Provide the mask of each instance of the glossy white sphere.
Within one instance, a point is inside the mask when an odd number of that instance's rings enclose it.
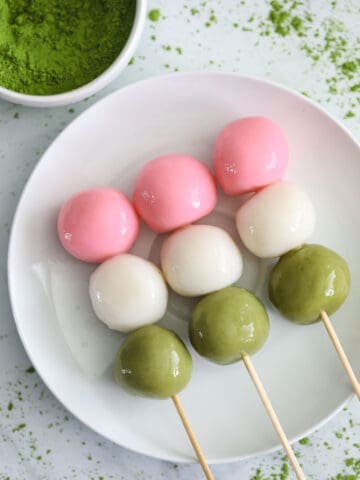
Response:
[[[110,328],[122,332],[128,332],[145,325],[151,324],[161,319],[165,313],[167,305],[168,293],[164,279],[160,271],[153,263],[131,254],[119,254],[100,265],[93,273],[90,278],[89,291],[92,304],[97,317]]]
[[[161,264],[166,280],[174,291],[183,296],[200,296],[221,289],[234,283],[241,277],[243,265],[242,257],[239,249],[228,233],[222,229],[214,226],[202,225],[192,225],[179,230],[168,237],[163,244],[161,252]]]
[[[267,187],[255,194],[241,206],[236,215],[237,228],[242,241],[249,251],[260,258],[272,258],[280,256],[292,249],[300,246],[312,235],[315,224],[315,211],[311,201],[307,194],[297,186],[289,182],[278,182]]]

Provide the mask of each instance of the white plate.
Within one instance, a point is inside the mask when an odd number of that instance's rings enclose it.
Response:
[[[122,336],[109,330],[96,319],[91,309],[87,291],[88,277],[94,267],[74,260],[62,250],[56,235],[56,217],[60,206],[73,192],[101,185],[112,185],[130,195],[134,179],[141,166],[155,156],[171,152],[185,152],[210,163],[215,134],[228,122],[238,117],[253,115],[268,116],[280,124],[289,139],[291,158],[287,178],[294,180],[304,187],[312,197],[318,214],[318,223],[312,241],[322,243],[338,251],[349,261],[352,274],[352,292],[347,302],[333,318],[335,325],[356,372],[360,372],[359,290],[360,286],[359,240],[360,234],[359,185],[360,177],[360,148],[351,135],[319,108],[301,96],[264,81],[227,74],[191,73],[155,78],[121,89],[98,103],[80,116],[60,135],[46,152],[26,186],[14,221],[9,254],[9,283],[14,314],[21,339],[35,367],[51,390],[69,410],[91,428],[122,446],[148,455],[179,462],[193,461],[194,456],[171,401],[157,401],[130,396],[113,383],[111,365]],[[351,393],[349,383],[321,324],[306,326],[294,325],[278,315],[270,305],[266,293],[266,279],[270,264],[245,254],[245,274],[239,284],[251,289],[267,303],[271,320],[271,333],[267,344],[253,359],[289,437],[294,440],[311,431],[340,409]],[[182,401],[209,462],[223,462],[246,457],[279,448],[278,441],[242,363],[226,367],[212,365],[193,351],[194,373],[188,388],[181,394]],[[187,342],[187,319],[190,302],[173,296],[164,324],[173,327]],[[242,199],[221,196],[216,212],[202,222],[222,225],[235,235],[233,213]],[[133,252],[157,260],[162,238],[144,228]]]

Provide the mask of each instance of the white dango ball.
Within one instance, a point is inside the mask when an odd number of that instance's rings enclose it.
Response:
[[[206,225],[191,225],[177,231],[168,237],[163,244],[161,252],[161,263],[163,272],[167,281],[173,290],[182,296],[199,296],[215,291],[230,285],[237,281],[241,277],[243,266],[241,252],[229,234],[219,227]]]
[[[285,181],[272,184],[255,194],[241,206],[236,215],[236,225],[242,241],[251,253],[261,258],[274,258],[280,256],[293,249],[299,247],[306,242],[313,232],[316,218],[315,211],[309,196],[295,184]]]
[[[165,281],[160,271],[153,263],[131,254],[120,254],[108,260],[99,266],[92,274],[90,278],[89,291],[91,301],[97,317],[110,328],[125,333],[146,325],[154,323],[162,318],[166,310],[168,297],[168,293]]]

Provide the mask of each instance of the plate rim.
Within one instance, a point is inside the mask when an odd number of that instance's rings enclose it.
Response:
[[[187,72],[179,72],[149,77],[118,88],[100,99],[82,112],[74,119],[53,139],[39,158],[37,163],[29,176],[21,193],[13,216],[8,243],[7,266],[7,275],[10,304],[15,326],[23,347],[37,373],[46,386],[61,405],[65,408],[79,421],[95,433],[119,446],[135,453],[159,460],[187,464],[197,464],[197,458],[186,458],[172,454],[162,455],[146,453],[134,447],[130,447],[101,432],[82,418],[81,412],[74,412],[71,406],[60,398],[57,392],[53,390],[51,383],[42,369],[38,369],[21,329],[19,317],[17,313],[13,276],[12,259],[16,253],[14,244],[18,219],[23,202],[32,181],[42,164],[43,160],[55,143],[63,137],[72,126],[90,111],[103,102],[123,91],[135,89],[148,83],[157,83],[158,81],[196,77],[229,77],[267,85],[294,96],[314,108],[333,121],[340,130],[353,142],[360,152],[360,143],[353,133],[322,105],[285,85],[259,76],[245,75],[232,72],[208,71],[191,71]],[[289,438],[289,442],[292,444],[320,429],[341,411],[353,397],[354,393],[350,392],[348,396],[331,412],[310,428],[296,436]],[[272,447],[265,448],[253,453],[227,457],[220,459],[211,459],[207,462],[212,465],[217,465],[246,460],[276,452],[282,448],[280,441]]]

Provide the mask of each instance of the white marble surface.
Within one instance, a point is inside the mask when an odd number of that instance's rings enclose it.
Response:
[[[99,95],[71,107],[46,110],[23,108],[0,100],[0,400],[0,480],[67,479],[179,480],[202,479],[203,475],[197,465],[179,466],[162,462],[129,452],[101,438],[73,418],[54,398],[34,371],[26,372],[30,365],[17,335],[10,308],[6,283],[6,258],[10,226],[19,196],[32,170],[53,138],[78,114],[107,93],[134,81],[175,70],[220,70],[260,76],[279,82],[310,96],[343,122],[360,140],[360,39],[360,7],[358,1],[305,0],[301,2],[287,1],[286,10],[291,12],[285,26],[292,22],[289,35],[282,36],[269,19],[269,12],[274,9],[268,1],[208,0],[150,0],[149,9],[160,8],[161,16],[158,22],[148,20],[142,41],[134,60],[121,77]],[[308,439],[307,443],[294,445],[309,480],[360,480],[360,407],[354,398],[343,412]],[[295,478],[280,452],[245,462],[214,466],[213,470],[217,480],[283,480]],[[299,19],[303,19],[302,36],[294,27],[299,25]]]

